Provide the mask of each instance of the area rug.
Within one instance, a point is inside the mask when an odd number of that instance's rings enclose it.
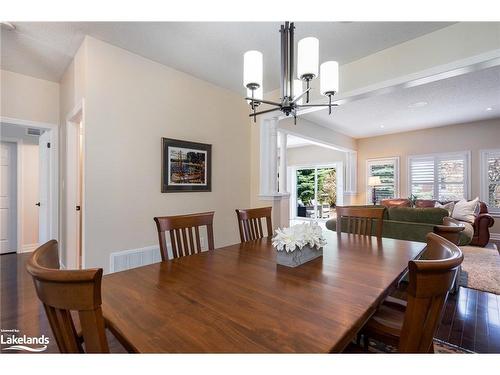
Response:
[[[466,287],[496,294],[500,294],[500,256],[496,246],[490,243],[488,247],[484,247],[464,246],[460,247],[464,255],[464,260],[462,264],[462,269],[459,276],[459,285]]]
[[[452,344],[443,341],[438,339],[434,339],[434,354],[473,354],[474,352],[468,350]],[[372,339],[370,339],[368,351],[374,353],[393,353],[397,350],[391,346],[385,344]]]

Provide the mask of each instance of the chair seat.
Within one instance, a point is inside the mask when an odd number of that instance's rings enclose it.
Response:
[[[398,346],[405,313],[404,312],[404,305],[394,301],[384,301],[377,311],[370,319],[363,328],[362,333],[366,336],[374,339],[378,341],[384,342],[395,347]]]

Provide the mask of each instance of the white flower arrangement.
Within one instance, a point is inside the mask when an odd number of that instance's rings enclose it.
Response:
[[[297,249],[301,250],[306,245],[313,249],[315,248],[319,250],[327,243],[323,236],[322,229],[316,222],[299,224],[286,228],[279,228],[274,232],[276,233],[272,240],[273,245],[277,251],[285,251],[288,253],[293,252]]]

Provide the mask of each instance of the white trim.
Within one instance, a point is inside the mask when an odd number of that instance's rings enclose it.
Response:
[[[59,240],[59,128],[58,124],[34,121],[2,116],[0,116],[0,123],[6,123],[18,126],[25,127],[40,128],[50,132],[50,141],[53,152],[50,153],[50,176],[49,181],[50,185],[49,190],[49,225],[50,237],[53,239]]]
[[[464,171],[464,195],[465,199],[470,200],[471,198],[471,150],[465,150],[463,151],[458,151],[437,153],[419,154],[407,155],[407,194],[409,197],[412,193],[411,172],[411,160],[421,158],[434,158],[435,163],[435,158],[439,158],[459,156],[465,156]],[[435,195],[437,188],[438,183],[436,182],[437,176],[437,166],[434,162],[435,177],[434,188],[434,195],[432,199],[439,200],[439,197]]]
[[[1,141],[15,143],[16,145],[16,196],[17,204],[16,211],[16,219],[17,223],[16,228],[16,252],[21,254],[22,250],[22,238],[23,234],[22,217],[23,208],[22,189],[22,177],[23,173],[22,162],[22,149],[24,143],[22,139],[16,138],[6,137],[2,137]]]
[[[285,134],[294,136],[300,138],[306,139],[309,143],[323,147],[339,151],[346,152],[356,152],[356,150],[352,149],[322,140],[305,135],[299,132],[295,132],[288,129],[284,129],[279,127],[279,123],[278,125],[278,129],[280,133],[281,132]],[[303,146],[298,146],[301,147]]]
[[[21,250],[20,253],[32,252],[38,248],[39,246],[39,244],[37,243],[32,243],[34,244],[29,244],[23,245]]]
[[[85,179],[85,160],[86,154],[85,150],[86,146],[85,137],[85,103],[83,98],[69,113],[66,117],[66,140],[65,144],[66,148],[65,153],[66,157],[65,190],[66,211],[65,216],[66,223],[65,227],[64,246],[66,253],[65,259],[70,268],[76,268],[78,264],[78,253],[75,259],[76,264],[69,264],[69,252],[77,247],[69,246],[67,240],[70,235],[77,235],[74,233],[70,233],[69,228],[73,227],[73,224],[77,225],[79,223],[75,219],[75,208],[77,200],[76,192],[72,191],[75,195],[69,195],[70,189],[74,190],[77,186],[78,182],[78,169],[75,174],[74,165],[70,165],[69,161],[71,156],[72,147],[78,149],[75,138],[77,134],[76,130],[81,129],[80,135],[82,139],[82,163],[81,200],[80,204],[81,208],[80,214],[82,223],[80,235],[81,237],[81,251],[82,255],[80,267],[84,269],[86,264],[85,239],[85,202],[86,198]],[[67,179],[70,175],[77,178],[74,186],[70,186]],[[80,158],[76,155],[76,162]]]
[[[488,182],[486,161],[490,154],[496,155],[500,155],[500,148],[497,149],[482,149],[479,151],[480,155],[480,176],[479,174],[480,182],[480,200],[484,202],[488,207],[488,210],[492,215],[497,217],[500,213],[500,208],[492,208],[488,206],[489,197],[488,188],[489,182]]]
[[[370,164],[394,163],[394,176],[395,180],[394,185],[394,198],[400,198],[400,156],[390,156],[392,157],[374,158],[366,159],[365,172],[365,194],[367,203],[372,204],[371,198],[370,189],[368,185],[368,180],[370,169]],[[386,184],[384,185],[390,186],[390,184]]]
[[[490,233],[490,239],[497,241],[500,241],[500,233]]]

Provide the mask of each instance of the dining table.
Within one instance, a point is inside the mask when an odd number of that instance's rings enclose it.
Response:
[[[217,249],[106,275],[102,279],[102,308],[109,329],[121,341],[125,341],[132,351],[142,353],[329,353],[342,352],[372,315],[383,300],[394,288],[407,269],[409,261],[418,257],[425,247],[426,243],[326,231],[322,256],[296,267],[288,267],[276,264],[276,251],[269,237],[223,247]]]

